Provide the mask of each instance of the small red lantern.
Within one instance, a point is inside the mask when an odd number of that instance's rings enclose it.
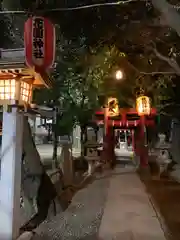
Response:
[[[24,31],[25,56],[27,67],[33,68],[34,67],[36,71],[45,71],[52,67],[54,63],[55,55],[55,29],[53,24],[47,19],[43,17],[37,16],[33,16],[35,17],[31,17],[25,22]]]

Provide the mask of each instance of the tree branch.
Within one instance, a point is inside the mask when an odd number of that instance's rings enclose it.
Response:
[[[73,105],[76,106],[76,103],[71,95],[69,89],[70,91],[70,81],[68,81],[68,88],[66,92],[70,99]]]
[[[180,75],[180,67],[177,62],[174,58],[170,58],[163,55],[156,49],[156,47],[152,49],[156,56],[160,59],[168,63],[171,68],[174,69],[177,75]]]
[[[178,74],[174,71],[175,72],[140,72],[140,74],[145,75],[176,75]]]
[[[155,106],[160,110],[160,111],[164,109],[166,107],[173,106],[175,104],[173,103],[165,103],[167,104],[163,104],[159,105],[161,104]]]
[[[174,75],[178,73],[175,71],[167,71],[169,72],[157,71],[145,72],[138,69],[130,62],[127,60],[128,64],[128,66],[129,64],[131,68],[135,70],[133,71],[136,71],[138,74],[143,75]]]

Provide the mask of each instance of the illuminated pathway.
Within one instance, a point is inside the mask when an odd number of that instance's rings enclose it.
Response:
[[[97,173],[96,179],[90,184],[88,186],[77,192],[70,205],[65,212],[59,212],[59,213],[43,223],[34,231],[35,233],[31,240],[55,240],[59,239],[66,240],[73,240],[77,239],[82,240],[165,240],[164,234],[162,227],[157,216],[158,215],[151,203],[143,185],[138,176],[135,172],[132,166],[126,167],[121,166],[111,171],[106,171],[102,173]],[[23,240],[27,240],[27,238],[23,238]]]
[[[108,192],[107,198],[99,232],[99,239],[104,240],[116,239],[131,240],[165,240],[165,238],[162,225],[157,217],[158,215],[151,202],[146,192],[143,184],[140,180],[136,172],[131,171],[123,173],[123,169],[117,168],[110,179],[110,184]]]

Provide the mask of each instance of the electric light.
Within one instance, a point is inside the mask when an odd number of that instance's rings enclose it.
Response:
[[[13,79],[3,79],[5,80],[0,79],[0,104],[3,105],[5,104],[10,105],[17,103],[19,104],[17,105],[29,104],[31,103],[32,95],[32,83],[26,80],[16,80],[15,78]]]
[[[121,70],[117,70],[119,71],[116,71],[115,77],[118,81],[119,80],[123,79],[123,72]]]

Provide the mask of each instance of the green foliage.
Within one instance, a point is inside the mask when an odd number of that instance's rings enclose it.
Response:
[[[55,105],[59,106],[67,111],[59,123],[59,127],[62,131],[67,128],[71,129],[76,122],[82,125],[86,124],[91,119],[92,115],[96,108],[100,107],[98,97],[101,95],[112,95],[116,94],[116,88],[113,88],[116,81],[114,77],[114,73],[118,67],[118,61],[126,55],[120,51],[114,46],[104,46],[100,48],[89,48],[85,43],[85,38],[80,38],[75,41],[65,39],[59,31],[57,42],[57,49],[56,68],[52,76],[54,80],[54,85],[52,89],[42,91],[36,91],[34,100],[40,104],[46,102],[47,104],[53,101]]]
[[[136,95],[141,87],[144,89],[145,93],[152,97],[152,103],[160,109],[168,101],[172,94],[172,84],[171,77],[157,77],[149,75],[144,75],[140,72],[147,72],[170,71],[172,70],[165,61],[159,60],[150,47],[152,41],[156,43],[158,49],[164,55],[178,59],[179,54],[173,55],[179,52],[180,46],[174,33],[169,29],[161,27],[157,24],[157,16],[151,4],[147,4],[146,1],[136,1],[132,4],[122,5],[118,7],[98,8],[80,11],[58,12],[43,13],[57,24],[57,51],[56,68],[52,76],[54,80],[54,87],[50,90],[36,91],[35,96],[35,100],[39,103],[48,103],[52,102],[67,110],[69,119],[67,122],[70,128],[76,122],[83,124],[89,119],[92,112],[99,106],[99,96],[108,96],[112,95],[118,97],[119,101],[121,107],[130,106],[134,106]],[[26,1],[18,0],[16,1],[8,0],[7,5],[12,9],[24,9],[28,11],[32,11],[37,15],[37,10],[71,6],[82,4],[81,1],[72,1],[42,0]],[[114,72],[120,68],[126,73],[123,81],[117,82],[114,77]],[[82,3],[84,4],[89,2],[86,0]]]
[[[42,103],[45,101],[47,103],[53,101],[55,105],[57,105],[66,110],[63,117],[58,124],[60,133],[63,134],[71,131],[73,126],[77,123],[83,126],[90,120],[94,110],[102,105],[99,101],[99,96],[116,96],[118,99],[121,107],[134,107],[136,96],[140,88],[143,88],[146,94],[152,97],[152,104],[159,106],[167,100],[167,90],[172,83],[169,77],[159,77],[145,76],[137,77],[137,75],[125,73],[124,79],[121,81],[115,80],[115,73],[122,65],[125,70],[127,65],[123,63],[127,61],[128,56],[116,47],[107,45],[97,48],[88,48],[85,43],[85,39],[81,38],[75,41],[65,39],[60,33],[57,42],[57,51],[56,68],[52,77],[54,78],[54,87],[50,90],[45,90],[40,92],[39,99],[36,95],[36,99]]]
[[[73,113],[72,115],[70,111],[66,111],[66,113],[65,111],[61,117],[59,115],[57,118],[56,131],[57,135],[61,136],[66,135],[70,135],[72,132],[74,125],[74,118]]]
[[[13,45],[13,39],[11,26],[11,22],[9,18],[7,17],[9,16],[5,16],[1,14],[0,15],[0,25],[1,33],[0,44],[0,48],[8,48],[8,47]],[[2,3],[0,3],[0,11],[2,11]]]

